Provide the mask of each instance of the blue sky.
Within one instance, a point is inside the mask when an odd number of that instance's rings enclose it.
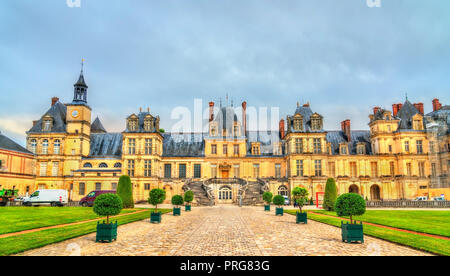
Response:
[[[325,116],[325,129],[338,129],[341,120],[352,119],[352,129],[367,129],[369,111],[376,105],[391,109],[392,103],[404,102],[406,92],[411,102],[424,102],[426,112],[431,111],[431,100],[436,97],[444,104],[449,104],[450,74],[450,2],[446,0],[381,0],[381,8],[369,8],[364,0],[139,0],[81,0],[81,8],[69,8],[64,0],[9,0],[0,2],[0,131],[24,145],[25,131],[49,108],[51,96],[58,96],[64,103],[72,101],[73,86],[79,74],[81,57],[86,59],[85,75],[89,88],[88,98],[94,117],[98,115],[109,131],[123,131],[125,124],[125,118],[142,107],[150,107],[153,114],[161,115],[161,126],[168,129],[177,121],[170,118],[172,108],[183,106],[193,110],[195,97],[203,99],[205,109],[209,100],[217,101],[228,93],[236,104],[246,99],[249,106],[279,106],[281,118],[294,112],[297,101],[310,103],[313,110]]]

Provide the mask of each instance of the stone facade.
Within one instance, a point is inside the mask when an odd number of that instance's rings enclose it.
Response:
[[[433,172],[435,159],[430,158],[430,141],[434,139],[427,131],[427,124],[432,118],[423,114],[423,104],[412,104],[408,100],[403,104],[394,104],[392,112],[376,107],[369,117],[369,131],[351,130],[350,120],[343,121],[339,131],[328,131],[323,129],[323,118],[320,114],[313,112],[309,104],[302,105],[298,104],[294,114],[280,121],[280,131],[256,132],[247,130],[247,105],[245,101],[239,108],[219,106],[218,112],[214,112],[214,103],[210,102],[209,128],[207,133],[165,133],[160,130],[159,116],[153,116],[149,110],[130,115],[125,122],[125,130],[121,133],[108,133],[98,118],[91,124],[91,109],[87,103],[87,86],[82,72],[74,88],[74,101],[68,104],[61,104],[57,98],[53,98],[51,107],[33,126],[27,134],[27,148],[36,155],[36,170],[35,189],[69,189],[71,200],[78,200],[94,189],[115,190],[120,175],[125,174],[131,176],[135,201],[145,201],[151,189],[159,187],[166,190],[168,203],[172,195],[180,194],[189,189],[194,190],[199,204],[233,203],[250,204],[259,204],[262,191],[269,190],[276,194],[289,195],[293,187],[302,186],[307,188],[312,196],[324,191],[327,177],[336,178],[339,193],[355,192],[371,200],[411,199],[424,194],[434,196],[443,193],[450,199],[448,184],[433,185],[433,179],[448,177],[448,127],[439,138],[440,144],[447,144],[446,149],[439,153],[439,171]],[[440,106],[438,110],[447,110],[447,106]]]

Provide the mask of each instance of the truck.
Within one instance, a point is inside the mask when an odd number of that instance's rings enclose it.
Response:
[[[25,206],[37,206],[44,205],[57,206],[61,207],[68,203],[68,194],[67,190],[36,190],[30,197],[25,199],[22,204]]]
[[[9,201],[13,201],[16,196],[18,196],[18,190],[7,189],[4,189],[0,190],[0,206],[6,206]]]

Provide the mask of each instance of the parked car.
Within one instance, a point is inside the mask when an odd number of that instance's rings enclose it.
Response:
[[[420,197],[416,197],[416,199],[413,200],[415,201],[427,201],[428,199],[428,197],[426,196],[419,196]]]
[[[86,196],[80,200],[79,205],[83,206],[84,207],[92,207],[94,204],[95,199],[100,195],[104,194],[109,193],[115,194],[117,192],[113,190],[97,190],[91,192]]]
[[[439,197],[434,197],[433,200],[436,201],[445,201],[445,198],[441,196]]]
[[[288,196],[283,196],[285,199],[285,205],[290,205],[290,201]]]
[[[63,206],[68,203],[68,194],[67,190],[36,190],[29,198],[25,198],[23,202],[24,207],[25,206],[37,206],[42,205],[59,206]]]

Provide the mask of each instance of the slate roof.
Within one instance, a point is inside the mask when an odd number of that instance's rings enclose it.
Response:
[[[89,157],[91,158],[95,158],[116,157],[120,158],[122,154],[122,133],[103,133],[101,134],[91,134],[90,152]]]
[[[235,122],[239,122],[238,118],[233,107],[221,107],[214,119],[215,123],[216,121],[219,129],[220,130],[226,130],[228,135],[233,133],[233,127]]]
[[[145,133],[152,132],[157,132],[160,131],[156,129],[156,123],[153,125],[151,130],[150,131],[146,131],[144,128],[144,120],[147,115],[150,115],[154,120],[154,122],[159,121],[159,116],[157,116],[155,117],[148,112],[141,112],[137,115],[136,115],[138,118],[138,130],[136,131],[130,131],[128,128],[128,123],[125,132],[134,132],[132,133],[141,132],[147,132]],[[132,114],[130,117],[133,116]]]
[[[372,154],[370,140],[370,131],[362,130],[355,130],[351,132],[351,141],[349,144],[349,154],[353,155],[357,154],[356,147],[357,149],[357,144],[361,142],[365,143],[366,147],[366,154]],[[331,154],[336,155],[340,154],[339,149],[339,143],[346,143],[347,141],[344,131],[328,131],[326,137],[327,141],[331,143]]]
[[[323,130],[317,131],[313,131],[311,128],[311,117],[314,113],[311,109],[309,105],[305,105],[307,106],[298,106],[293,116],[288,116],[289,119],[290,117],[290,127],[288,124],[288,130],[290,130],[290,132],[323,132]],[[303,130],[299,131],[294,129],[294,122],[293,120],[296,114],[300,114],[302,117]]]
[[[274,149],[275,144],[281,142],[282,149],[281,153],[284,154],[284,142],[280,138],[278,131],[247,131],[247,155],[251,155],[251,143],[255,142],[259,142],[261,146],[260,151],[261,149],[261,156],[274,156]],[[277,157],[281,155],[276,155]]]
[[[400,119],[400,121],[398,129],[401,130],[413,130],[412,117],[415,115],[419,113],[419,112],[409,100],[406,100],[406,101],[402,107],[398,112],[396,117]]]
[[[200,157],[204,156],[204,137],[208,134],[204,133],[163,133],[162,135],[164,139],[163,142],[163,156],[168,157]]]
[[[29,154],[34,154],[29,151],[15,142],[9,138],[0,133],[0,149],[3,149],[17,152]]]
[[[429,113],[425,116],[425,120],[427,125],[427,128],[434,129],[437,127],[437,134],[440,135],[445,135],[450,134],[450,106],[446,105],[446,106],[441,107],[441,109]]]
[[[78,80],[74,85],[75,86],[81,86],[87,88],[88,88],[88,87],[85,81],[84,77],[83,72],[81,72]]]
[[[52,117],[53,119],[53,125],[51,131],[47,131],[50,133],[65,133],[66,131],[66,119],[67,107],[59,101],[54,104],[28,132],[29,133],[41,133],[45,132],[42,129],[43,117],[44,117],[48,115]]]
[[[91,126],[91,133],[107,133],[106,129],[103,126],[98,117],[97,117],[94,121]]]

